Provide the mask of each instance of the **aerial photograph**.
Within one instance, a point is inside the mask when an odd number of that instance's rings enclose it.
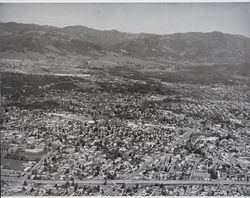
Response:
[[[1,196],[250,196],[250,7],[250,2],[204,3],[166,3],[88,3],[0,3],[0,91],[1,179]]]

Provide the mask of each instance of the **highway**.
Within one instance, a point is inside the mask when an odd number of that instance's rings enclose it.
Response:
[[[156,184],[171,185],[245,185],[250,186],[250,182],[248,181],[243,181],[221,180],[214,180],[210,181],[200,180],[194,180],[190,177],[189,180],[154,180],[156,179],[151,180],[135,179],[129,179],[133,176],[138,173],[142,170],[156,158],[154,157],[160,157],[158,156],[154,156],[151,161],[146,163],[136,171],[129,176],[124,179],[106,180],[106,185],[110,185],[114,187],[117,185],[125,183],[127,185],[134,185],[138,184],[143,185],[152,185]],[[23,183],[25,181],[28,183],[47,184],[56,185],[64,184],[68,181],[66,180],[35,180],[27,179],[28,177],[32,172],[32,170],[34,170],[47,158],[54,152],[52,151],[51,151],[45,155],[32,169],[30,169],[24,177],[13,177],[1,176],[1,180],[4,181]],[[103,179],[89,179],[79,180],[75,179],[74,183],[80,185],[78,186],[89,185],[104,185],[105,180]],[[184,134],[183,134],[181,138],[174,142],[171,146],[172,148],[177,145],[193,133],[197,132],[193,130],[187,130],[189,131]],[[186,193],[189,194],[189,191]]]
[[[133,185],[137,184],[146,185],[156,184],[171,185],[246,185],[250,186],[250,182],[248,181],[242,181],[222,180],[214,180],[210,181],[198,180],[139,180],[118,179],[114,180],[106,180],[107,184],[108,185],[122,184],[124,183],[128,185]],[[80,185],[103,185],[105,181],[105,180],[101,179],[88,179],[84,180],[74,180],[74,183]],[[30,180],[32,179],[26,180],[28,184],[29,183],[46,184],[53,184],[51,185],[58,184],[64,184],[68,181],[64,180],[65,181],[59,180]],[[6,181],[23,183],[25,179],[21,177],[11,177],[1,176],[1,180]]]

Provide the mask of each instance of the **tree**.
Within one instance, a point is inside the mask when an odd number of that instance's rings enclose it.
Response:
[[[51,159],[51,161],[55,161],[54,162],[56,161],[56,157],[54,155]]]
[[[68,188],[70,185],[69,181],[66,181],[65,187]]]
[[[35,173],[34,180],[37,180],[38,179],[36,174]]]
[[[27,186],[27,182],[26,179],[23,183],[24,186]]]
[[[77,191],[78,187],[78,186],[77,182],[74,186],[74,191]]]
[[[211,180],[212,179],[217,179],[218,178],[217,171],[213,168],[209,170]]]
[[[161,193],[162,196],[167,196],[168,195],[166,191],[167,190],[162,190]]]
[[[72,182],[71,185],[74,186],[75,185],[74,180],[74,178],[71,178]]]
[[[35,191],[33,187],[30,189],[30,193],[34,192]]]
[[[125,189],[126,186],[124,182],[121,187],[123,189]]]
[[[46,192],[49,196],[50,195],[52,194],[52,189],[47,189]]]

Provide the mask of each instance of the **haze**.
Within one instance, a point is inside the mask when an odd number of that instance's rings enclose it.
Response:
[[[249,24],[250,18],[250,3],[163,3],[92,3],[73,4],[68,3],[52,4],[26,4],[0,4],[0,21],[5,22],[34,23],[42,25],[50,25],[62,27],[76,25],[81,25],[93,28],[106,30],[115,29],[120,31],[137,33],[144,32],[148,33],[167,34],[182,32],[203,32],[220,31],[225,33],[240,34],[250,37],[250,28]]]

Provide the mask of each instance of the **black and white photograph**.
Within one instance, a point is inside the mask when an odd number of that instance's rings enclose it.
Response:
[[[23,2],[0,2],[0,96],[1,174],[1,196],[160,196],[250,196],[250,2],[191,2],[100,2]]]

